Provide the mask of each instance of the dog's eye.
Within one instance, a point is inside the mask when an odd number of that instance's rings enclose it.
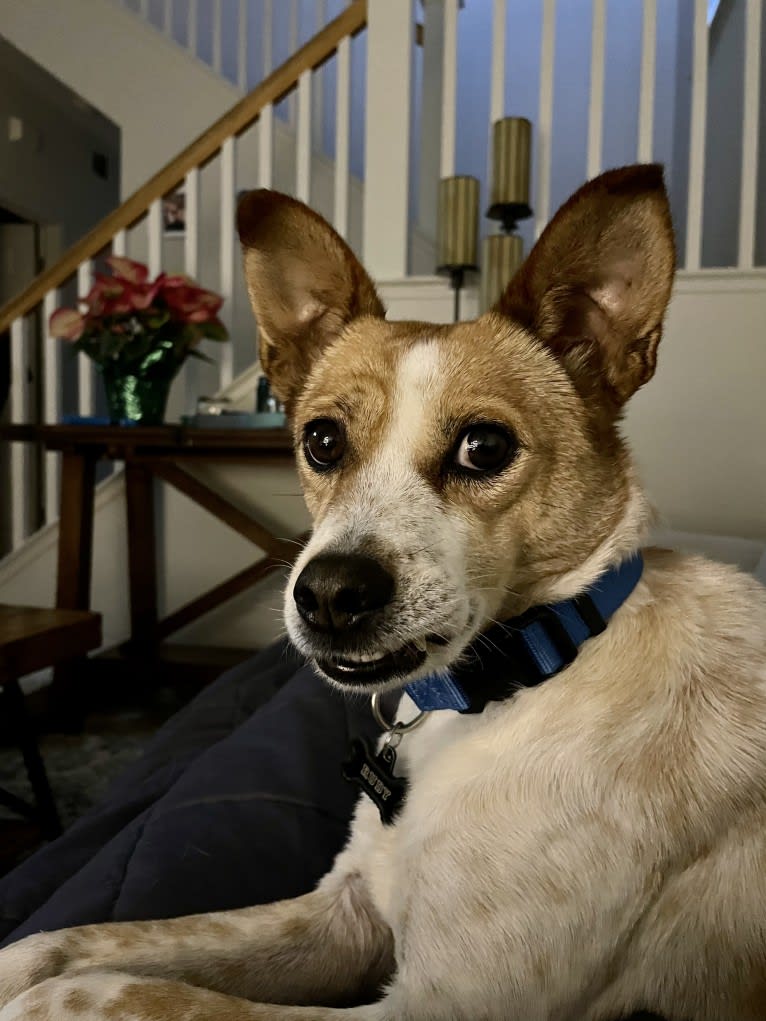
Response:
[[[453,457],[453,464],[468,473],[492,473],[500,471],[509,464],[517,452],[518,448],[517,442],[509,432],[501,427],[487,424],[471,426],[460,435]]]
[[[326,471],[333,467],[342,458],[346,446],[345,435],[340,425],[331,419],[317,419],[307,424],[304,430],[303,446],[306,459],[309,465],[316,471]]]

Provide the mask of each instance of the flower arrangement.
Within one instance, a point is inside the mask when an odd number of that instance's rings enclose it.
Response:
[[[60,308],[52,314],[49,326],[51,335],[70,342],[74,348],[93,359],[103,377],[112,421],[155,422],[162,419],[170,383],[187,356],[211,360],[195,349],[202,339],[226,341],[229,333],[218,316],[223,300],[219,295],[204,289],[185,276],[161,274],[152,282],[147,266],[128,258],[112,256],[106,259],[112,276],[96,273],[94,285],[87,296],[79,300],[80,308]]]
[[[203,339],[225,341],[229,334],[217,315],[224,301],[219,295],[199,287],[186,276],[161,274],[150,282],[148,267],[128,258],[113,256],[105,259],[112,272],[112,277],[97,273],[91,292],[79,302],[86,307],[84,312],[69,308],[62,308],[54,312],[50,321],[50,335],[72,342],[75,348],[91,357],[99,366],[114,359],[129,363],[139,363],[154,350],[171,348],[179,365],[187,355],[203,357],[193,349]]]

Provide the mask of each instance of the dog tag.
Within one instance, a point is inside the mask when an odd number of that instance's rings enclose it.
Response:
[[[342,772],[345,779],[359,786],[362,790],[377,806],[384,826],[392,823],[406,795],[407,789],[407,779],[393,775],[393,768],[396,761],[396,751],[386,743],[377,755],[372,753],[368,744],[364,737],[352,740],[349,758],[343,763]]]

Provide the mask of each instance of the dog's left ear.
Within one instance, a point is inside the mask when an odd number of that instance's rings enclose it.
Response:
[[[602,399],[616,411],[654,374],[663,318],[670,296],[675,265],[675,249],[668,202],[660,165],[637,165],[607,172],[585,185],[559,210],[493,310],[521,322],[538,336],[560,360],[581,393],[589,399]]]
[[[365,315],[383,317],[385,310],[369,277],[346,243],[321,216],[299,201],[278,192],[261,189],[245,194],[238,207],[237,225],[243,248],[247,286],[259,328],[261,362],[275,392],[285,403],[289,411],[302,387],[314,359],[352,319]]]

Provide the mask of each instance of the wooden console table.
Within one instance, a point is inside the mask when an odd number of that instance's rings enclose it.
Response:
[[[187,471],[185,465],[197,462],[241,463],[256,467],[266,465],[290,465],[294,462],[291,437],[287,430],[195,429],[182,426],[137,427],[69,425],[0,427],[0,440],[39,443],[48,451],[60,451],[62,460],[56,608],[74,610],[90,610],[96,463],[102,459],[125,462],[131,633],[129,646],[131,653],[151,653],[167,637],[293,560],[299,548],[296,542],[277,538],[269,529]],[[264,551],[263,557],[160,620],[158,614],[156,540],[153,487],[155,477],[171,485]],[[57,676],[57,687],[65,681],[63,668]]]

